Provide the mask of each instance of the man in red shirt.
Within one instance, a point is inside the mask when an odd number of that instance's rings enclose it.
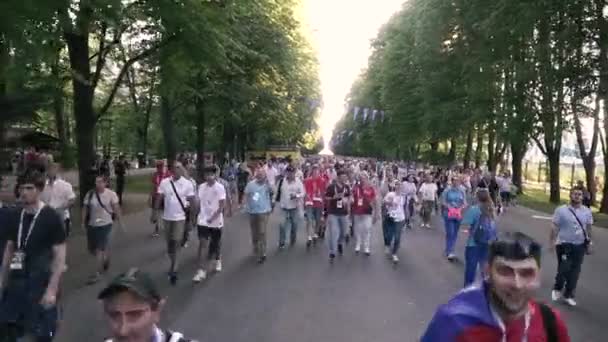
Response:
[[[153,217],[155,217],[155,210],[154,205],[158,196],[158,188],[160,184],[163,179],[168,178],[172,176],[171,172],[165,167],[163,160],[156,160],[156,170],[152,177],[152,191],[150,195],[149,202],[152,212],[151,216],[151,220],[154,225],[154,231],[152,235],[154,237],[158,237],[159,235],[161,220],[157,220],[154,223]],[[156,217],[162,214],[162,209],[161,207],[160,212],[156,213]]]
[[[323,212],[324,205],[323,196],[325,192],[327,183],[325,179],[320,174],[319,167],[313,164],[310,176],[305,179],[304,184],[306,194],[304,203],[306,216],[308,238],[307,243],[307,247],[310,247],[319,237],[321,225],[321,219]]]
[[[486,272],[488,279],[479,284],[464,289],[444,305],[440,306],[420,342],[518,342],[522,341],[549,342],[569,342],[570,338],[565,324],[558,312],[544,304],[538,302],[533,299],[534,291],[540,287],[540,266],[541,248],[539,244],[523,233],[516,232],[505,234],[490,245]]]
[[[372,226],[377,222],[379,215],[378,206],[375,189],[369,182],[369,174],[365,171],[359,172],[359,182],[353,188],[353,201],[352,205],[353,225],[355,236],[355,253],[359,253],[362,246],[366,255],[369,256],[371,253],[370,247],[371,243],[371,234]]]

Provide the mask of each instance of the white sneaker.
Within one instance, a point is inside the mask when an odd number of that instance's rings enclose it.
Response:
[[[365,248],[365,253],[366,255],[370,255],[371,253],[371,252],[370,248]]]
[[[556,290],[552,290],[551,295],[552,300],[554,301],[558,301],[562,297],[562,293],[561,292]]]
[[[222,270],[222,265],[221,260],[217,260],[216,262],[216,266],[215,268],[216,272],[221,272]]]
[[[199,269],[193,278],[193,282],[198,283],[205,279],[206,279],[206,273],[203,269]]]
[[[399,261],[399,259],[397,255],[393,254],[392,257],[393,264],[394,263],[398,263]]]
[[[577,302],[573,299],[575,298],[565,298],[564,300],[568,305],[573,307],[577,305]]]
[[[453,253],[452,253],[448,255],[447,258],[448,260],[453,261],[455,258],[456,260],[456,255]]]
[[[355,249],[355,253],[359,253],[360,251],[360,246],[356,246]]]
[[[385,246],[385,254],[388,256],[390,256],[391,252],[389,247],[387,246]]]

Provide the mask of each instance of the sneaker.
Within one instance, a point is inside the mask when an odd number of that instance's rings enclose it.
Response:
[[[313,236],[313,240],[317,240],[319,237],[319,235],[318,234],[314,234]]]
[[[216,260],[215,271],[217,272],[221,272],[222,270],[222,265],[221,260]]]
[[[355,248],[355,252],[357,255],[360,251],[360,246],[356,246]]]
[[[205,279],[206,279],[206,273],[203,269],[199,269],[196,273],[194,277],[193,278],[193,282],[198,283]]]
[[[169,275],[169,280],[171,285],[175,286],[177,283],[178,278],[177,273],[178,272],[170,272]]]
[[[393,254],[392,257],[392,262],[396,264],[397,263],[399,262],[399,259],[397,255]]]
[[[365,250],[365,254],[366,256],[370,256],[371,254],[371,252],[369,248],[366,248]]]
[[[285,248],[285,244],[279,244],[279,250],[284,250]]]
[[[574,299],[575,298],[564,298],[565,303],[569,305],[570,306],[574,307],[578,304],[577,303]]]
[[[160,234],[157,232],[155,232],[151,234],[151,236],[152,238],[156,238],[160,237]]]
[[[386,246],[385,247],[385,254],[388,256],[390,256],[391,252],[390,247]]]
[[[100,273],[95,273],[89,277],[87,281],[87,285],[92,285],[100,281],[101,280],[101,276]]]
[[[265,255],[261,256],[258,260],[258,264],[263,264],[266,260],[266,256]]]
[[[454,253],[450,253],[447,257],[448,260],[451,261],[455,260],[456,259],[456,255]]]
[[[306,243],[306,247],[308,248],[311,247],[311,246],[313,242],[312,238],[309,237],[309,238]]]
[[[330,252],[329,259],[330,263],[333,263],[335,258],[335,254],[331,253]]]
[[[552,300],[554,301],[558,301],[562,297],[562,293],[560,291],[556,290],[552,290],[551,295]]]
[[[341,256],[343,253],[343,248],[342,244],[338,244],[338,252]]]

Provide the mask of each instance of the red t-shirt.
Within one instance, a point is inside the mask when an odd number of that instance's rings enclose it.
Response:
[[[305,202],[305,206],[312,206],[316,208],[323,208],[323,198],[326,188],[326,184],[325,180],[321,177],[316,177],[314,178],[310,177],[304,180],[304,185],[306,193]]]
[[[372,214],[372,204],[375,199],[376,195],[375,191],[373,187],[368,185],[369,186],[356,185],[353,189],[353,196],[352,213],[355,215],[367,215]]]
[[[456,340],[456,342],[476,342],[480,341],[495,342],[502,342],[502,332],[494,327],[486,326],[476,326],[466,329],[466,334],[461,334]],[[541,312],[537,303],[531,301],[530,306],[531,313],[530,320],[530,324],[527,335],[527,341],[532,342],[546,342],[547,338]],[[524,340],[525,324],[525,320],[523,317],[519,319],[505,323],[507,342],[520,342]],[[560,314],[556,310],[552,310],[556,319],[555,323],[558,342],[570,342],[570,338],[568,334],[566,326]]]

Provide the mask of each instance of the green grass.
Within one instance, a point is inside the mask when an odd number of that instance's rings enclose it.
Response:
[[[125,189],[125,193],[133,193],[146,194],[151,192],[152,188],[151,175],[140,175],[136,176],[127,176],[126,180]]]
[[[518,196],[518,203],[523,206],[535,210],[549,214],[553,214],[554,210],[558,206],[549,202],[549,196],[548,191],[546,192],[541,188],[526,186],[524,190],[524,194]],[[608,228],[608,215],[599,213],[597,207],[592,207],[593,217],[594,215],[595,226],[606,228]],[[568,203],[568,192],[562,191],[560,195],[560,205]]]

